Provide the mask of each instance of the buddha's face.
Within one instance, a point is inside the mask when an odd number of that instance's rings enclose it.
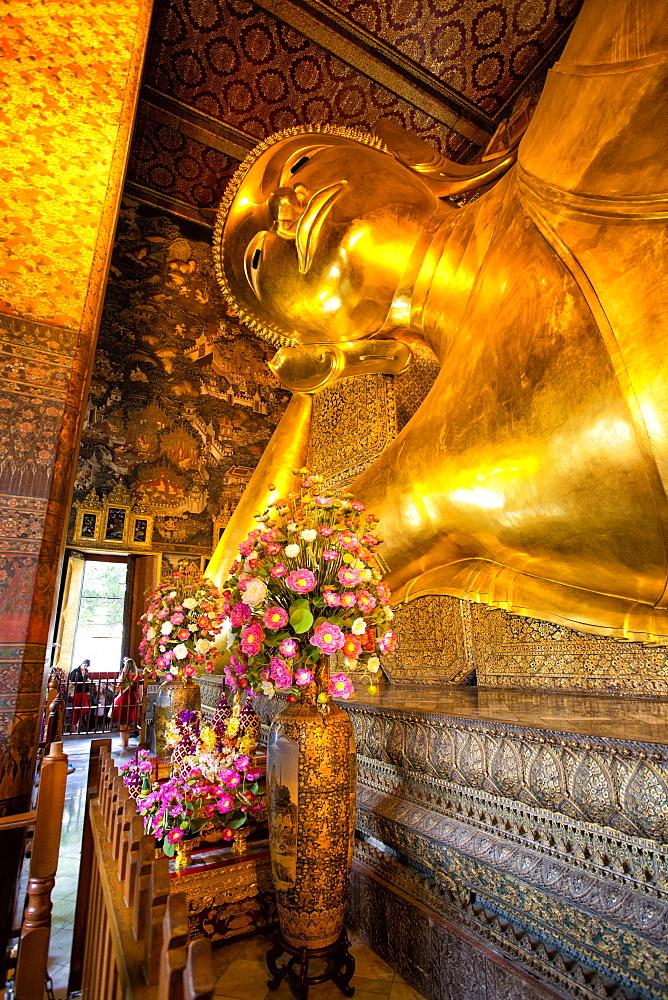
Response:
[[[370,336],[382,328],[413,248],[425,222],[440,204],[420,179],[387,154],[350,139],[325,134],[307,133],[279,140],[256,161],[245,176],[228,214],[222,237],[223,269],[237,304],[261,322],[277,325],[286,335],[304,343],[338,343]]]

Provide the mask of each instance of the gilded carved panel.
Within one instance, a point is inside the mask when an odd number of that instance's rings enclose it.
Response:
[[[448,684],[459,684],[465,682],[474,669],[470,639],[470,619],[469,604],[456,599],[443,596],[429,596],[418,598],[409,604],[400,605],[395,609],[394,628],[399,640],[396,652],[383,656],[383,667],[394,683]]]
[[[391,377],[371,374],[341,380],[323,390],[314,397],[308,464],[311,471],[323,475],[329,489],[343,489],[380,454],[396,435],[396,415],[394,393]]]
[[[668,693],[668,647],[645,648],[641,643],[625,642],[575,631],[565,627],[536,619],[516,616],[481,605],[471,604],[472,639],[478,684],[482,686],[507,687],[524,687],[616,693],[623,690],[636,694],[664,695]]]

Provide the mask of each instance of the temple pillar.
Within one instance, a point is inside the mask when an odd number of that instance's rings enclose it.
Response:
[[[93,7],[84,0],[15,3],[1,0],[4,21],[3,98],[0,107],[0,343],[3,376],[0,385],[0,694],[0,816],[27,809],[34,772],[45,664],[49,660],[55,592],[61,564],[80,431],[136,103],[150,18],[151,0],[100,0]],[[12,917],[14,889],[22,848],[22,834],[11,831],[0,834],[0,938],[6,940]]]

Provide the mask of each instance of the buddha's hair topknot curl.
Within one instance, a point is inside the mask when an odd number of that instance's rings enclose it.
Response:
[[[224,228],[230,209],[242,183],[251,168],[262,155],[280,140],[302,134],[323,134],[343,137],[383,152],[388,152],[386,145],[380,138],[354,128],[329,125],[306,125],[294,127],[272,134],[257,144],[242,162],[228,184],[225,191],[217,214],[213,237],[214,264],[216,276],[229,312],[250,328],[252,332],[277,348],[296,345],[297,341],[287,335],[276,326],[260,321],[249,313],[236,301],[224,270],[223,251],[223,238]]]

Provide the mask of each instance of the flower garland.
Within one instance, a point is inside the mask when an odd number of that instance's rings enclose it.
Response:
[[[375,551],[381,540],[376,532],[377,518],[349,493],[339,496],[321,487],[322,477],[301,469],[299,487],[285,499],[277,499],[257,519],[264,527],[253,530],[240,547],[240,557],[232,566],[225,593],[230,603],[230,662],[225,668],[226,682],[234,689],[240,687],[272,697],[277,690],[288,692],[288,701],[311,689],[321,703],[331,697],[350,698],[355,691],[347,671],[361,671],[371,677],[381,669],[378,654],[394,650],[397,636],[387,627],[393,615]],[[325,657],[334,654],[343,659],[344,669],[327,678],[322,666]]]
[[[214,670],[215,642],[230,611],[226,595],[220,594],[216,586],[209,580],[180,564],[179,572],[174,573],[171,581],[159,587],[149,595],[146,610],[141,619],[143,638],[139,645],[139,653],[143,664],[150,673],[194,676],[203,670],[210,673]]]

